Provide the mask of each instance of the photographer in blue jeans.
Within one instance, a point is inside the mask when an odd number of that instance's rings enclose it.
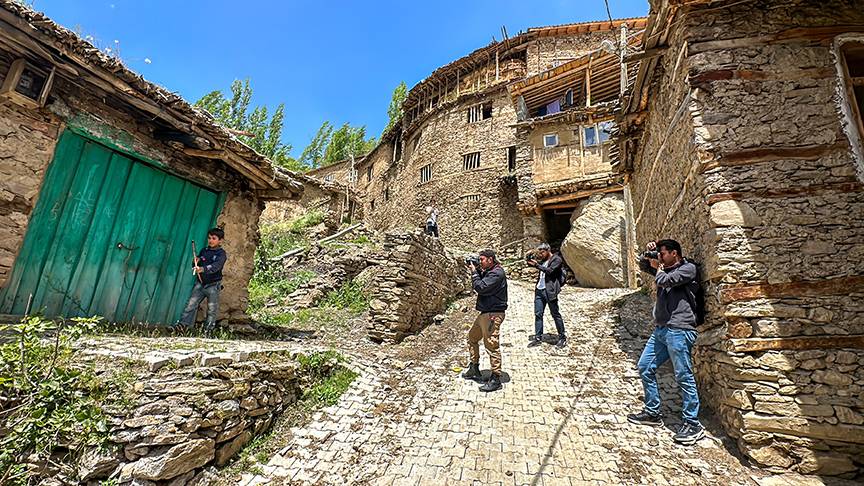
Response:
[[[656,375],[657,368],[671,359],[682,402],[682,427],[674,437],[676,442],[686,445],[693,445],[704,436],[704,429],[698,419],[699,399],[693,371],[691,351],[697,336],[696,294],[699,287],[697,266],[683,258],[680,244],[673,240],[662,240],[649,243],[640,260],[640,269],[654,276],[657,289],[657,297],[653,313],[655,328],[640,357],[638,367],[644,390],[644,409],[639,413],[627,415],[628,422],[660,427],[663,423],[660,411],[660,399]]]

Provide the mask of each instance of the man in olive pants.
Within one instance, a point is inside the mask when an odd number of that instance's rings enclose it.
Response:
[[[467,371],[463,374],[463,378],[481,382],[482,378],[479,368],[480,355],[479,342],[482,338],[485,347],[490,357],[491,373],[489,380],[480,387],[480,391],[489,392],[498,390],[502,387],[501,382],[501,355],[499,341],[500,327],[504,319],[507,306],[507,286],[506,275],[492,250],[484,250],[479,253],[480,269],[472,263],[467,266],[472,272],[472,287],[477,293],[476,309],[480,312],[468,334],[468,345],[470,357],[470,363]]]

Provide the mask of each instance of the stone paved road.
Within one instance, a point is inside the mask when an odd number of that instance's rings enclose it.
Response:
[[[533,328],[532,290],[523,284],[511,283],[511,304],[502,331],[504,370],[510,377],[503,390],[489,395],[478,391],[476,384],[460,379],[450,366],[465,359],[463,342],[459,342],[432,361],[396,367],[379,363],[355,363],[362,374],[337,405],[321,411],[307,427],[294,430],[290,445],[270,460],[260,475],[246,474],[240,484],[431,484],[505,484],[558,485],[609,484],[714,484],[735,485],[754,484],[764,473],[745,467],[714,434],[691,448],[677,446],[672,440],[675,419],[668,429],[648,429],[626,423],[625,413],[639,408],[641,388],[634,366],[642,342],[621,330],[612,312],[611,302],[629,292],[622,290],[589,290],[567,287],[562,295],[562,310],[570,337],[570,349],[558,350],[549,345],[526,349],[528,330]],[[670,369],[664,369],[663,389],[667,402],[678,403]],[[666,409],[666,417],[674,417],[678,410]],[[480,368],[489,364],[485,354]],[[708,419],[709,430],[718,430]]]

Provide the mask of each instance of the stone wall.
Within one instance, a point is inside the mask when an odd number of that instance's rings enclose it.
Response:
[[[148,365],[151,372],[142,374],[134,385],[130,407],[106,408],[112,426],[109,436],[110,445],[101,450],[92,450],[84,454],[79,464],[80,483],[89,485],[113,476],[119,484],[138,484],[182,486],[195,480],[197,475],[206,475],[203,469],[211,465],[223,466],[254,437],[268,430],[276,418],[299,397],[304,378],[297,374],[298,364],[287,351],[264,350],[226,353],[151,352],[141,357]],[[325,363],[325,374],[334,367],[335,363]],[[98,350],[100,355],[112,356],[111,350]],[[118,358],[129,353],[118,351]]]
[[[460,258],[449,253],[440,240],[417,233],[389,233],[385,234],[384,251],[385,265],[380,265],[372,293],[368,334],[373,341],[399,342],[409,335],[416,334],[429,324],[434,316],[444,311],[447,304],[452,298],[470,288],[467,272]]]
[[[258,200],[249,190],[248,182],[218,160],[191,158],[171,145],[154,139],[152,132],[160,127],[130,115],[129,108],[121,105],[106,94],[97,92],[84,92],[77,86],[57,76],[47,106],[39,109],[27,108],[0,98],[0,158],[4,159],[0,167],[0,287],[5,283],[24,238],[31,213],[35,206],[46,170],[53,158],[56,142],[63,130],[71,128],[122,151],[149,162],[168,172],[219,192],[227,193],[224,210],[217,220],[226,229],[226,249],[230,257],[225,267],[226,283],[222,296],[221,316],[232,318],[243,318],[247,296],[246,288],[252,269],[258,216],[261,210]],[[12,60],[10,53],[0,50],[0,78],[4,77]]]
[[[306,214],[310,211],[321,211],[324,215],[324,223],[329,231],[335,231],[341,224],[340,219],[345,209],[345,196],[344,189],[340,193],[336,188],[325,188],[316,184],[306,183],[304,187],[303,194],[299,200],[291,201],[276,201],[268,202],[261,216],[261,223],[272,223],[290,221]]]
[[[864,267],[864,193],[855,172],[857,163],[844,130],[844,110],[831,43],[830,25],[864,27],[864,11],[845,1],[789,2],[781,6],[763,3],[691,11],[673,34],[649,108],[646,136],[635,163],[632,186],[639,244],[650,238],[669,237],[681,240],[685,252],[703,263],[710,314],[695,350],[697,378],[706,404],[718,411],[725,426],[745,453],[764,466],[807,473],[853,477],[861,474],[864,461],[864,349],[864,308],[859,303],[864,293],[861,283]],[[688,87],[694,91],[681,122],[670,134],[657,171],[651,168],[670,121]],[[671,72],[685,37],[688,51],[678,72]]]
[[[603,32],[594,32],[562,36],[555,36],[541,37],[527,46],[527,58],[528,76],[548,70],[589,53],[598,49],[602,40],[607,39],[617,42],[620,35],[620,30],[612,30]]]

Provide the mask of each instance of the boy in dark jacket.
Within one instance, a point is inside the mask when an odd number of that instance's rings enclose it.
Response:
[[[209,334],[213,332],[218,314],[219,296],[222,285],[222,270],[227,259],[227,254],[221,247],[225,232],[219,228],[213,228],[208,231],[208,246],[199,252],[196,264],[193,268],[196,279],[191,295],[180,320],[181,325],[188,327],[194,324],[195,315],[199,306],[203,299],[207,298],[207,314],[205,324],[205,333]]]
[[[480,387],[480,391],[489,392],[501,389],[501,356],[499,342],[500,327],[504,319],[507,306],[507,286],[506,275],[492,250],[484,250],[479,253],[480,269],[472,263],[467,266],[471,272],[472,286],[477,293],[477,299],[476,308],[480,313],[476,318],[467,338],[470,357],[470,363],[467,371],[463,374],[463,378],[481,382],[482,378],[479,368],[480,355],[479,350],[479,342],[482,338],[485,347],[490,357],[491,373],[489,380]]]
[[[552,254],[550,245],[543,243],[537,247],[536,259],[528,259],[527,264],[539,270],[538,278],[535,288],[535,299],[534,303],[535,319],[535,334],[530,337],[529,347],[537,346],[542,343],[545,308],[548,306],[557,330],[558,336],[556,347],[561,348],[566,347],[566,338],[563,320],[559,310],[558,298],[563,280],[562,259],[558,254]]]
[[[699,285],[696,266],[683,258],[680,244],[672,239],[648,243],[647,250],[652,251],[657,250],[658,255],[640,259],[640,268],[654,276],[657,289],[657,296],[653,313],[655,329],[648,341],[638,363],[638,367],[644,390],[644,410],[627,416],[629,422],[644,425],[659,426],[663,424],[660,412],[660,399],[656,376],[657,368],[670,359],[682,399],[682,428],[673,438],[677,442],[686,445],[692,445],[704,436],[704,430],[698,419],[699,399],[693,371],[691,351],[697,336],[697,323],[695,295]]]

